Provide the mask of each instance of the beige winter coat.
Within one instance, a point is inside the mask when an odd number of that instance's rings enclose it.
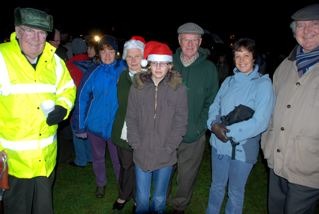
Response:
[[[314,188],[319,188],[319,63],[315,65],[300,78],[299,78],[294,57],[296,53],[293,51],[289,57],[285,59],[277,69],[274,74],[273,81],[276,97],[276,103],[271,123],[267,132],[263,134],[261,146],[269,167],[273,169],[276,174],[288,180],[289,182]]]

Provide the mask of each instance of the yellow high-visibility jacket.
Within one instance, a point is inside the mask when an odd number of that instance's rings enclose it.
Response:
[[[22,53],[16,38],[16,33],[11,33],[10,42],[0,44],[0,151],[4,150],[8,155],[9,174],[19,178],[31,178],[39,176],[49,176],[52,172],[56,164],[57,146],[57,136],[56,138],[57,125],[48,126],[46,122],[46,118],[39,105],[46,100],[53,100],[55,105],[59,105],[68,110],[65,120],[73,107],[76,94],[76,87],[65,65],[64,61],[55,54],[55,48],[47,42],[43,52],[39,57],[35,70]]]

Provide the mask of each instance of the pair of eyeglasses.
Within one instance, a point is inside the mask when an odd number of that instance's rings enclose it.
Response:
[[[168,63],[166,62],[150,62],[150,64],[151,66],[156,68],[157,67],[164,68],[168,66]]]

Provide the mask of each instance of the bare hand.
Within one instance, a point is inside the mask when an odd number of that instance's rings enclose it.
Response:
[[[85,132],[83,133],[76,133],[75,136],[82,139],[86,139],[87,137],[87,133]]]

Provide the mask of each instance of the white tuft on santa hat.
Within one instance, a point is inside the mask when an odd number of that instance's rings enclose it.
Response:
[[[144,50],[145,45],[145,41],[143,37],[139,36],[132,36],[130,40],[126,41],[124,45],[122,58],[125,59],[127,55],[127,51],[128,49],[132,49],[134,48],[142,50],[142,55]]]

